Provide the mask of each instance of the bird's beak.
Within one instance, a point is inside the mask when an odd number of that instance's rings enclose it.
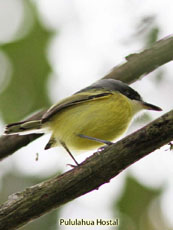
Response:
[[[157,111],[161,111],[163,110],[159,107],[151,104],[150,103],[142,102],[142,104],[144,108],[144,109]]]

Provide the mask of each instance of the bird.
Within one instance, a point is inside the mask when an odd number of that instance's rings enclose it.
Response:
[[[25,135],[32,133],[44,133],[51,132],[51,137],[45,147],[45,150],[58,146],[62,146],[72,158],[77,166],[79,165],[71,151],[78,151],[82,150],[84,151],[98,148],[104,144],[106,145],[110,145],[126,131],[134,116],[140,111],[145,110],[162,111],[162,109],[155,105],[145,102],[140,95],[140,94],[125,83],[119,80],[109,79],[101,79],[87,87],[60,101],[51,107],[42,115],[41,119],[28,121],[23,121],[7,125],[4,132],[5,135],[10,135],[14,134]]]

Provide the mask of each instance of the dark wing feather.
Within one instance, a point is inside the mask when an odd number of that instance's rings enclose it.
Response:
[[[88,94],[88,95],[83,93],[75,94],[74,95],[63,100],[59,103],[53,106],[43,115],[42,119],[42,123],[44,123],[48,121],[56,114],[60,111],[61,111],[66,108],[81,103],[88,101],[95,100],[93,99],[105,98],[107,96],[112,95],[112,93],[107,91],[108,92],[100,93],[102,92],[93,94]]]

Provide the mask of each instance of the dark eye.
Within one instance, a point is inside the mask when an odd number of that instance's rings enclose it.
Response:
[[[128,90],[126,93],[127,96],[130,96],[130,92]]]
[[[126,96],[130,96],[130,92],[126,90],[124,93]]]
[[[135,92],[129,92],[128,90],[127,95],[128,97],[135,100],[141,100],[141,98],[139,94]]]
[[[137,96],[136,94],[134,99],[138,100],[142,100],[141,99],[140,95],[137,94]]]

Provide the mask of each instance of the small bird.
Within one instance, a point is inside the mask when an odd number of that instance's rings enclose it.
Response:
[[[97,148],[104,144],[111,145],[113,140],[115,140],[125,132],[135,114],[144,109],[148,110],[161,111],[161,108],[143,101],[140,95],[133,89],[126,84],[118,80],[110,79],[102,79],[70,96],[60,101],[45,112],[40,120],[26,121],[11,124],[7,125],[4,134],[15,134],[24,135],[32,133],[44,133],[51,132],[51,137],[44,149],[48,149],[60,145],[64,147],[77,165],[78,164],[71,152],[71,150],[87,150]]]

